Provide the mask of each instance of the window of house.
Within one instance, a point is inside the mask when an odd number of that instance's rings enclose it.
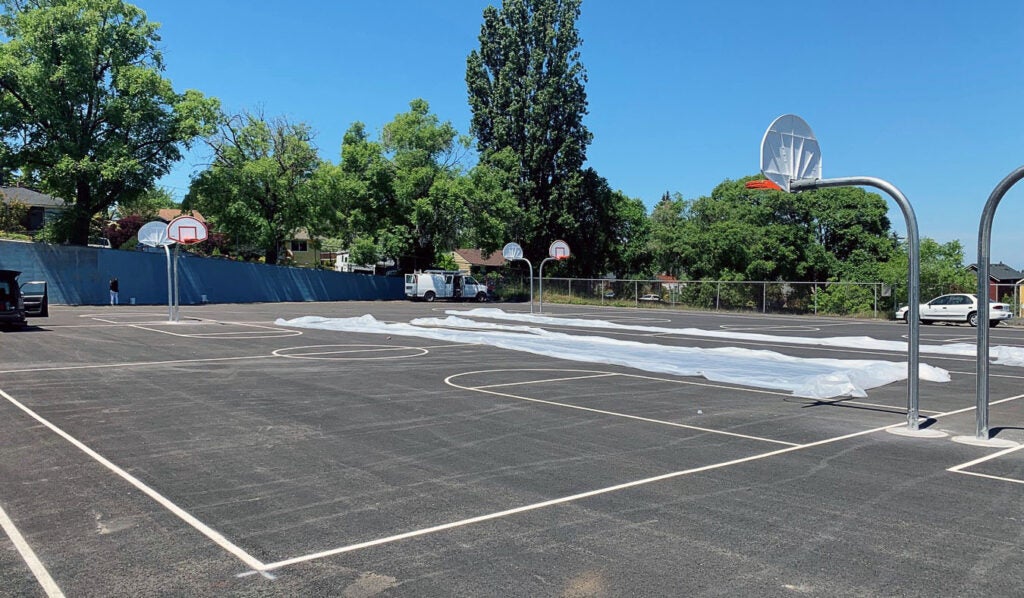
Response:
[[[291,240],[291,250],[294,252],[299,251],[303,252],[308,251],[308,242],[304,240]]]

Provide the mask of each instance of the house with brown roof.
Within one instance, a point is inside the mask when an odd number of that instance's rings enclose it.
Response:
[[[157,217],[158,219],[168,223],[180,216],[190,216],[205,224],[206,222],[205,218],[199,212],[194,210],[190,211],[186,211],[176,208],[171,208],[167,209],[162,209],[158,210]]]
[[[489,272],[504,267],[507,263],[500,251],[494,251],[486,254],[478,249],[456,249],[451,252],[452,256],[460,271],[467,272],[473,274]]]

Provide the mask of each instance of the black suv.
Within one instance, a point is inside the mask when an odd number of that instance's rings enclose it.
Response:
[[[25,326],[27,317],[48,317],[48,304],[47,285],[45,281],[30,281],[19,285],[17,279],[21,272],[10,270],[0,270],[0,324]]]

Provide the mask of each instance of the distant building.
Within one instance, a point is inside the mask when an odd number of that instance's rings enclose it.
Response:
[[[460,271],[467,272],[474,274],[483,274],[504,267],[507,263],[500,251],[495,251],[485,255],[480,249],[456,249],[451,252],[452,256]]]
[[[340,251],[336,253],[334,265],[334,270],[341,272],[348,272],[373,274],[376,266],[364,264],[356,264],[351,261],[351,253],[348,251]]]
[[[1000,301],[1002,297],[1015,295],[1016,284],[1024,278],[1024,273],[1000,262],[989,266],[989,298],[993,301]],[[977,264],[972,264],[968,266],[971,271],[977,273],[978,269]]]
[[[683,285],[681,285],[676,277],[666,274],[656,275],[656,280],[660,281],[663,289],[667,291],[679,291]]]
[[[23,187],[10,187],[2,186],[0,190],[0,198],[4,203],[17,202],[23,203],[29,207],[28,213],[21,225],[30,233],[38,231],[49,221],[59,216],[67,207],[67,203],[61,199]]]
[[[205,224],[206,221],[202,214],[197,211],[186,211],[175,208],[168,209],[162,209],[158,210],[157,217],[160,220],[168,223],[180,216],[190,216]]]

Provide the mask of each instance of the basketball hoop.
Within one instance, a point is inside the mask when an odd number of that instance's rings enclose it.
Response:
[[[569,258],[571,254],[568,244],[562,240],[556,240],[549,246],[549,257],[560,261]]]
[[[167,235],[169,239],[184,244],[195,244],[206,240],[208,235],[208,231],[205,223],[191,216],[179,216],[170,222],[167,227]]]
[[[782,191],[781,187],[772,181],[767,179],[761,179],[759,180],[754,180],[746,182],[744,186],[748,189],[765,190],[775,190]]]

